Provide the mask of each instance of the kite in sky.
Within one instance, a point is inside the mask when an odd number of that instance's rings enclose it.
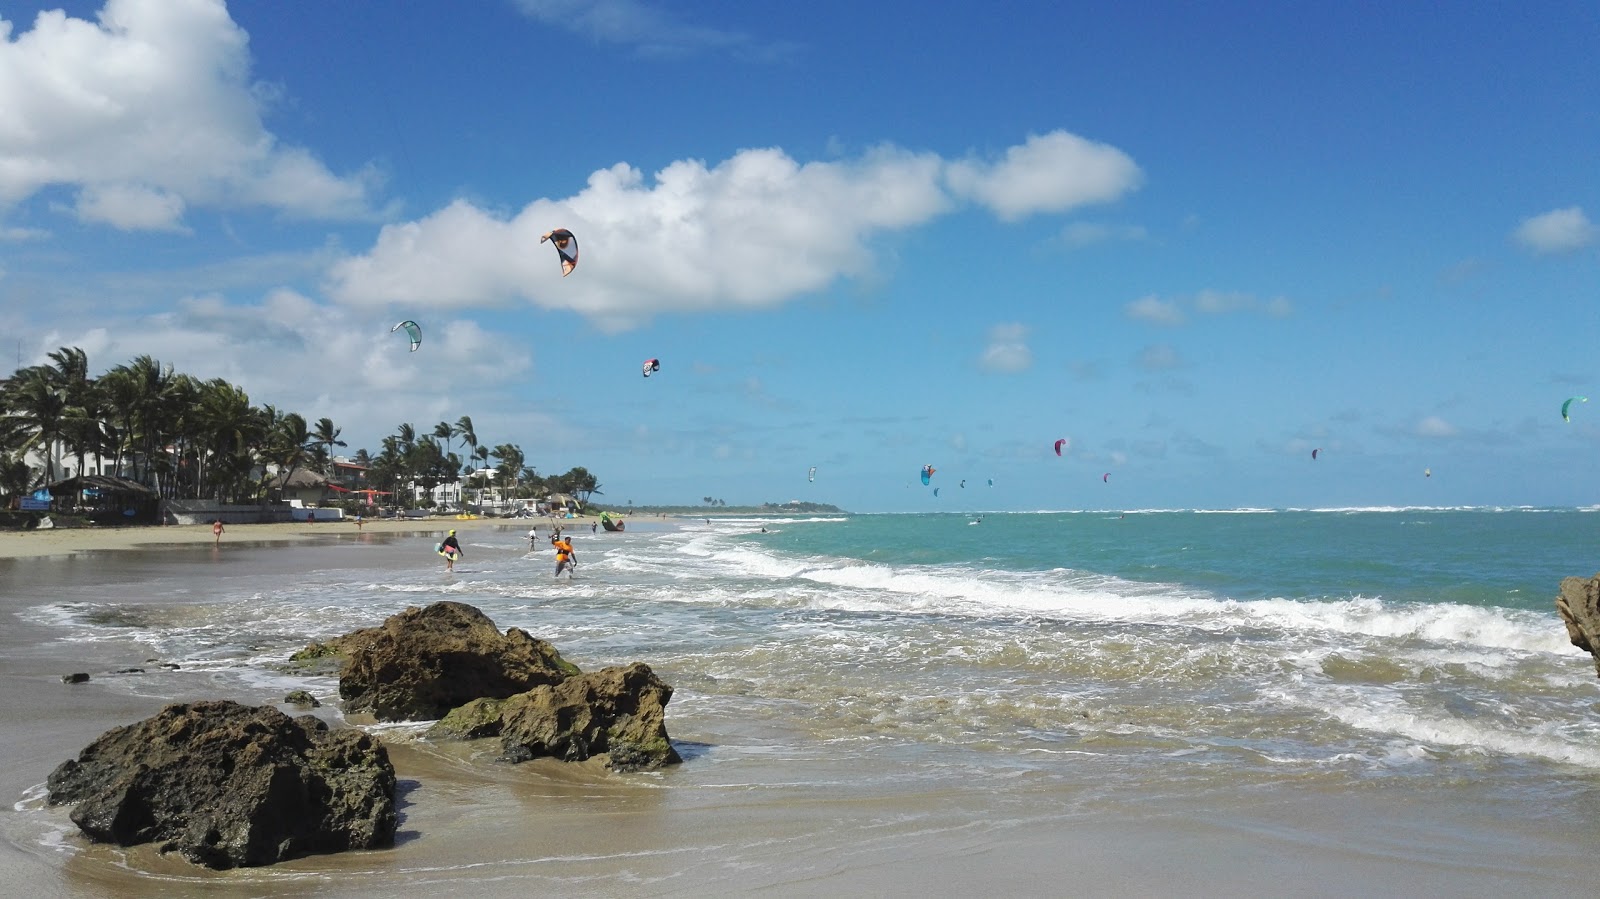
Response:
[[[816,466],[811,466],[808,471],[808,482],[814,482],[816,473]]]
[[[1587,402],[1587,398],[1582,396],[1576,396],[1568,399],[1564,402],[1561,408],[1561,414],[1564,421],[1570,422],[1569,411],[1571,405],[1575,402]]]
[[[643,363],[642,371],[643,377],[647,378],[660,369],[660,364],[658,359],[652,358]]]
[[[1058,457],[1062,455],[1064,445],[1065,446],[1070,447],[1070,438],[1062,438],[1055,441],[1054,448],[1055,453]]]
[[[419,325],[413,321],[409,320],[405,320],[398,323],[391,328],[391,333],[404,329],[408,335],[410,340],[410,351],[414,352],[419,348],[421,341],[421,330]]]
[[[1316,460],[1320,451],[1320,448],[1314,448],[1311,452],[1311,459]]]
[[[569,275],[575,268],[578,261],[579,251],[575,236],[568,230],[563,228],[550,231],[541,236],[540,242],[551,241],[556,249],[560,260],[563,277]]]
[[[1109,472],[1105,472],[1102,477],[1103,483],[1108,483],[1109,479]]]
[[[921,483],[924,485],[929,485],[932,475],[937,471],[930,463],[921,469],[920,476]]]

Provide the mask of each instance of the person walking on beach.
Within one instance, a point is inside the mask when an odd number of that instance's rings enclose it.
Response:
[[[357,513],[355,516],[354,520],[359,530],[357,531],[362,530],[363,522],[363,518],[361,514]]]
[[[591,522],[591,530],[592,534],[597,533],[598,526],[598,522]]]
[[[570,541],[565,538],[557,536],[552,536],[551,543],[556,550],[556,562],[555,577],[559,578],[563,570],[567,570],[570,580],[575,572],[576,557]]]
[[[463,555],[454,529],[450,529],[445,539],[440,545],[439,553],[446,558],[447,572],[452,571],[455,561]]]
[[[214,536],[214,546],[220,546],[220,538],[225,529],[222,520],[219,518],[215,520],[212,528]]]

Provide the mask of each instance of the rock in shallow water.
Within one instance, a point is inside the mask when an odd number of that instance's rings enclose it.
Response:
[[[1600,573],[1591,578],[1567,577],[1562,580],[1556,603],[1558,611],[1565,624],[1569,638],[1573,645],[1594,655],[1598,674],[1600,674]]]
[[[396,825],[394,770],[382,743],[356,730],[329,731],[326,724],[311,716],[291,718],[272,707],[248,707],[227,700],[169,705],[152,718],[107,732],[48,776],[49,803],[75,803],[69,817],[93,840],[127,846],[155,842],[164,851],[178,851],[196,863],[217,869],[264,865],[299,855],[392,846]]]
[[[438,719],[456,707],[478,698],[504,698],[580,673],[578,668],[562,659],[553,646],[515,627],[501,634],[494,622],[475,607],[455,602],[438,602],[423,608],[410,608],[387,619],[381,626],[357,631],[335,640],[332,645],[346,659],[340,671],[339,689],[347,712],[369,712],[382,721]]]

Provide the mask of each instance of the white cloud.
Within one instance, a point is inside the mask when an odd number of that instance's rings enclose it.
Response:
[[[335,176],[303,149],[281,145],[262,123],[262,99],[271,93],[251,84],[247,34],[230,19],[223,0],[107,0],[95,23],[55,10],[38,13],[31,29],[13,37],[14,24],[0,19],[0,146],[0,206],[16,204],[53,184],[79,191],[75,209],[83,220],[128,229],[178,229],[186,208],[261,206],[307,217],[356,218],[370,213],[371,171],[347,178]]]
[[[1418,437],[1427,438],[1448,438],[1456,436],[1458,432],[1457,428],[1439,416],[1428,416],[1417,422],[1413,429],[1413,434]]]
[[[1033,361],[1031,351],[1026,343],[1027,328],[1022,324],[1008,323],[994,326],[990,331],[988,344],[979,359],[979,366],[986,371],[1010,373],[1019,372],[1030,368]]]
[[[1163,300],[1154,295],[1149,295],[1130,302],[1125,307],[1125,314],[1133,319],[1169,327],[1183,325],[1187,319],[1177,301]]]
[[[370,252],[341,261],[330,270],[330,296],[358,305],[427,302],[448,307],[492,305],[518,296],[544,308],[576,310],[608,328],[624,328],[658,312],[772,307],[841,279],[871,274],[873,238],[921,225],[957,207],[960,197],[948,192],[946,173],[957,167],[936,156],[883,145],[855,158],[799,163],[778,148],[747,149],[714,166],[695,159],[673,162],[648,181],[640,171],[623,163],[593,173],[581,193],[564,199],[538,199],[507,219],[462,199],[420,220],[384,227]],[[580,243],[580,262],[574,275],[562,279],[553,250],[539,244],[539,236],[557,226],[572,229]],[[1094,201],[1087,192],[1036,204],[1041,211]]]
[[[172,193],[132,184],[100,184],[85,186],[79,193],[77,205],[78,216],[82,221],[108,224],[123,230],[159,230],[180,231],[185,204],[182,198]]]
[[[1575,206],[1555,210],[1524,219],[1513,234],[1515,240],[1535,252],[1545,254],[1569,252],[1582,248],[1594,242],[1597,234],[1597,227],[1589,221],[1580,207]]]
[[[999,163],[967,161],[950,164],[946,177],[953,192],[989,207],[1003,220],[1014,221],[1039,212],[1061,212],[1087,204],[1109,202],[1138,187],[1143,177],[1133,160],[1117,148],[1059,130],[1040,136],[1030,136],[1024,144],[1009,148]]]

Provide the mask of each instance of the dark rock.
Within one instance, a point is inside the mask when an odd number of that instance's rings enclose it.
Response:
[[[137,674],[144,673],[146,669],[135,667],[131,667],[129,668],[117,669],[113,674]]]
[[[284,697],[283,702],[299,706],[307,706],[313,708],[320,707],[321,703],[311,694],[307,691],[303,690],[292,690]]]
[[[513,627],[502,635],[492,620],[471,605],[442,601],[421,609],[413,607],[386,620],[381,626],[353,632],[332,643],[346,659],[340,671],[340,691],[347,712],[368,712],[383,721],[436,719],[475,698],[507,698],[540,685],[555,684],[580,671],[562,658],[552,645]]]
[[[673,689],[658,679],[646,664],[634,663],[624,667],[610,667],[594,673],[575,676],[554,685],[540,686],[507,700],[502,709],[502,746],[504,758],[514,762],[545,756],[577,762],[602,756],[606,766],[618,770],[648,770],[682,762],[667,736],[663,713]]]
[[[1590,653],[1595,657],[1597,674],[1600,674],[1600,573],[1591,578],[1567,577],[1562,580],[1556,603],[1557,609],[1566,627],[1570,641],[1575,646]]]
[[[83,672],[70,673],[61,677],[62,682],[68,684],[78,684],[90,681],[90,675]]]
[[[69,817],[90,839],[127,846],[156,842],[163,851],[178,851],[194,862],[216,869],[270,864],[296,855],[391,846],[396,828],[395,774],[385,748],[375,738],[356,730],[331,731],[314,716],[289,717],[271,706],[252,708],[225,700],[169,705],[151,719],[109,731],[50,774],[47,784],[50,804],[75,803]]]

